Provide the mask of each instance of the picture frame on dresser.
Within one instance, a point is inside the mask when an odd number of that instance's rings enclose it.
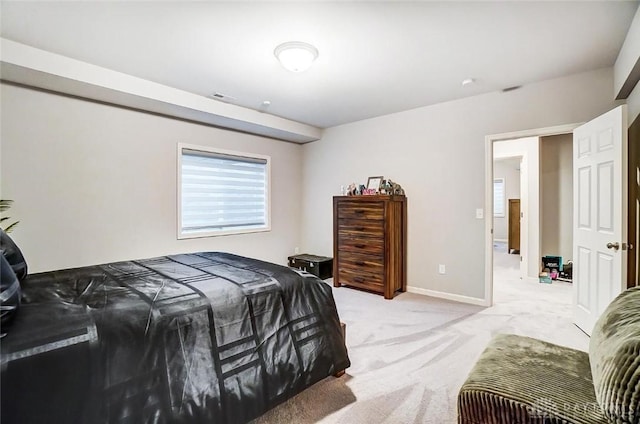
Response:
[[[374,176],[368,178],[367,187],[365,188],[374,190],[377,192],[379,191],[381,186],[384,179],[384,177],[382,176]]]

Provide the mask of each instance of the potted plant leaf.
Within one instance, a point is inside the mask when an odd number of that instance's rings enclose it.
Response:
[[[10,233],[15,227],[20,221],[16,221],[9,223],[11,218],[7,216],[2,216],[0,219],[0,223],[2,228],[6,233]],[[13,200],[0,200],[0,214],[2,214],[8,210],[13,202]]]

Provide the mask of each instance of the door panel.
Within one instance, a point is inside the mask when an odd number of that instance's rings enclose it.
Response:
[[[578,254],[574,266],[575,267],[574,271],[573,280],[574,282],[581,281],[591,281],[590,271],[591,269],[590,263],[591,253],[589,249],[582,247],[578,247]],[[577,285],[576,283],[575,287],[577,291],[578,306],[588,313],[591,311],[591,296],[589,291],[590,285],[586,284]]]
[[[597,199],[598,211],[597,215],[598,219],[598,231],[610,234],[613,234],[613,194],[614,185],[613,176],[613,162],[607,162],[598,164],[598,177],[597,181],[598,187],[597,191],[598,195]]]
[[[585,167],[578,170],[577,184],[578,198],[578,221],[579,228],[584,229],[589,229],[591,226],[591,167]]]
[[[614,276],[615,275],[614,268],[615,259],[612,255],[599,252],[598,254],[597,271],[598,303],[597,307],[599,311],[604,310],[608,304],[610,300],[614,298],[621,290],[616,283],[615,285]]]
[[[611,242],[623,246],[627,236],[626,201],[627,167],[626,150],[627,146],[626,131],[626,106],[620,106],[574,130],[574,230],[574,259],[575,277],[573,281],[574,293],[574,323],[589,335],[597,319],[612,299],[626,287],[626,251],[622,249],[614,249]]]

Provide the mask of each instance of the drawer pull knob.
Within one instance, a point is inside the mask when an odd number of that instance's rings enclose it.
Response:
[[[354,282],[359,283],[363,283],[364,281],[364,279],[360,277],[355,277],[354,280]]]
[[[365,245],[363,244],[356,244],[355,247],[361,249],[365,248]]]

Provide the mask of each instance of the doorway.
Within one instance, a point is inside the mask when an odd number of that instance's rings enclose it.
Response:
[[[527,231],[522,234],[521,225],[525,213],[521,208],[521,203],[526,205],[528,201],[521,202],[521,192],[528,198],[527,178],[521,178],[523,163],[527,155],[513,156],[502,156],[510,152],[501,145],[494,150],[493,173],[493,232],[493,259],[494,291],[496,303],[501,303],[511,298],[517,297],[517,293],[510,289],[517,288],[522,279],[526,277],[526,265],[523,263],[521,253],[526,254],[528,242]],[[517,140],[501,142],[517,145]]]
[[[494,244],[500,244],[506,253],[519,256],[521,237],[520,224],[521,210],[520,206],[521,180],[520,176],[521,168],[522,156],[499,158],[494,160],[494,212],[493,216],[494,234]]]
[[[487,216],[494,217],[494,193],[493,189],[495,174],[494,160],[499,159],[521,157],[520,168],[521,191],[520,196],[521,215],[520,228],[520,267],[509,261],[506,265],[510,271],[506,273],[507,278],[500,283],[518,282],[520,287],[527,287],[527,293],[539,289],[540,260],[542,256],[541,234],[543,210],[540,206],[544,196],[540,189],[541,181],[540,173],[542,169],[539,161],[546,158],[540,156],[540,138],[570,133],[580,124],[570,124],[561,126],[486,136],[486,194]],[[486,239],[486,249],[485,302],[488,307],[494,304],[494,275],[498,269],[494,267],[494,260],[508,257],[499,257],[494,242],[496,237],[493,219],[487,219],[485,223]],[[570,303],[570,286],[566,291],[567,298]],[[559,194],[555,194],[557,207]],[[509,296],[519,296],[514,291]],[[512,289],[516,286],[512,283],[508,288]],[[567,197],[571,202],[572,197],[570,193]],[[498,277],[502,277],[498,272]]]
[[[494,298],[497,302],[517,298],[525,293],[533,301],[551,296],[568,312],[571,306],[571,264],[573,249],[573,134],[560,134],[551,136],[532,137],[494,142],[493,176],[494,180],[493,255]],[[507,156],[522,151],[522,156]]]

